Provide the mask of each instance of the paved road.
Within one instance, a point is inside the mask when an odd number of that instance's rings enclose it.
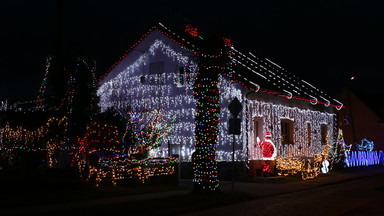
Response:
[[[347,216],[362,215],[384,215],[384,174],[379,175],[368,176],[346,180],[329,184],[325,184],[314,187],[303,188],[298,191],[288,191],[282,194],[265,196],[255,200],[214,209],[210,209],[202,212],[196,212],[188,215],[249,215],[293,215],[320,216],[343,215]]]
[[[95,206],[106,206],[116,204],[128,203],[128,202],[145,200],[161,198],[172,196],[176,196],[188,194],[190,192],[186,190],[181,190],[179,191],[170,191],[155,193],[134,195],[130,196],[114,197],[100,199],[79,201],[73,202],[67,202],[54,204],[50,204],[46,205],[44,204],[32,206],[27,206],[15,208],[5,209],[0,209],[0,216],[5,215],[9,216],[14,215],[55,215],[61,211],[70,210],[74,211],[78,208],[91,208]],[[68,216],[69,214],[64,213]]]
[[[363,167],[359,168],[349,169],[339,172],[322,175],[315,179],[307,181],[302,181],[297,179],[292,181],[287,179],[283,181],[264,178],[258,179],[254,182],[235,182],[234,187],[234,191],[240,194],[245,193],[250,195],[255,198],[254,200],[198,212],[194,212],[188,215],[272,215],[299,215],[314,216],[343,215],[347,216],[364,215],[384,215],[384,167]],[[51,212],[62,213],[62,215],[69,215],[62,211],[74,212],[80,214],[77,209],[92,209],[95,207],[102,207],[102,209],[121,207],[119,211],[119,215],[123,215],[127,213],[125,207],[126,203],[139,200],[144,202],[162,198],[189,194],[190,190],[182,190],[148,194],[143,194],[119,197],[115,197],[93,200],[87,200],[67,203],[47,204],[42,203],[40,206],[22,206],[17,208],[1,209],[0,215],[18,215],[22,214],[31,215],[37,213],[42,213],[46,215],[56,215]],[[231,182],[223,181],[220,186],[223,191],[231,191]],[[179,185],[188,188],[192,188],[192,180],[182,180]],[[193,211],[204,208],[188,209],[181,212]],[[170,202],[163,205],[172,205]]]

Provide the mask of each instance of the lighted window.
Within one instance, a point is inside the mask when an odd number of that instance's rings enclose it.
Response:
[[[186,68],[185,67],[181,67],[177,66],[176,68],[175,75],[175,80],[177,87],[184,87],[189,81],[189,79]]]
[[[281,122],[281,136],[282,144],[293,144],[293,121],[286,119],[282,119]]]
[[[327,143],[326,137],[327,137],[328,130],[328,126],[324,124],[322,124],[321,127],[321,144],[324,145]]]
[[[257,141],[257,136],[261,141],[264,140],[263,127],[263,121],[261,117],[255,117],[254,120],[254,140]]]
[[[168,143],[168,156],[173,155],[179,155],[180,153],[180,144],[172,144]]]

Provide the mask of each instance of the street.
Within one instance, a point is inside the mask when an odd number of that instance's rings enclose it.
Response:
[[[305,189],[297,191],[287,192],[280,195],[275,195],[263,197],[250,201],[246,202],[214,209],[210,209],[202,212],[196,212],[188,215],[277,215],[328,215],[384,215],[383,203],[384,199],[384,175],[377,175],[375,176],[367,176],[365,177],[332,184],[324,185],[318,187]]]
[[[195,194],[191,192],[193,185],[191,180],[185,179],[180,181],[178,190],[158,185],[147,185],[142,187],[159,188],[153,192],[139,191],[138,185],[130,187],[118,187],[114,189],[121,193],[114,193],[109,196],[102,196],[103,187],[95,191],[82,189],[73,185],[64,189],[70,193],[66,194],[57,187],[41,188],[41,196],[36,195],[36,191],[25,192],[23,196],[34,197],[38,202],[17,203],[9,202],[10,206],[3,205],[0,215],[28,215],[32,214],[47,215],[93,215],[108,214],[131,215],[237,215],[307,215],[314,216],[343,215],[347,216],[364,215],[384,215],[382,208],[384,200],[384,167],[361,167],[344,169],[321,175],[315,179],[304,181],[297,177],[275,178],[259,178],[248,181],[234,182],[234,192],[230,181],[219,182],[223,193],[211,194]],[[57,199],[55,203],[41,198],[46,196]],[[53,194],[45,191],[53,189]],[[57,198],[54,194],[60,194]],[[13,198],[8,196],[4,199]],[[104,187],[108,192],[108,187]],[[137,193],[133,193],[135,188]]]

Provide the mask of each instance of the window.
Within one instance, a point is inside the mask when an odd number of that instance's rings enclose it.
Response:
[[[140,79],[140,83],[143,83],[141,84],[145,83],[145,76],[141,76]]]
[[[311,127],[310,123],[307,123],[307,130],[308,142],[308,146],[312,145],[311,144]]]
[[[176,64],[176,68],[174,74],[174,79],[177,87],[183,87],[190,84],[191,79],[191,75],[192,71],[191,67],[185,67],[177,65]]]
[[[179,67],[177,64],[176,68],[174,78],[175,76],[175,82],[178,88],[179,87],[183,87],[187,81],[186,72],[184,67]]]
[[[149,76],[150,84],[164,84],[163,76],[162,75],[164,72],[164,62],[156,62],[154,63],[150,63],[150,69],[149,73],[150,77]]]
[[[180,67],[179,70],[179,83],[180,85],[184,85],[185,84],[184,81],[184,75],[185,75],[184,71],[184,67]]]
[[[255,117],[254,120],[254,137],[255,143],[256,145],[257,137],[260,139],[261,142],[264,138],[263,129],[263,122],[261,117]]]
[[[282,144],[293,144],[293,121],[286,119],[282,119],[281,122],[281,136]]]
[[[180,153],[180,146],[182,145],[178,144],[172,144],[168,143],[168,156],[173,155],[179,155]]]
[[[326,124],[322,124],[321,127],[321,143],[322,145],[326,145],[327,144],[327,140],[328,126]]]

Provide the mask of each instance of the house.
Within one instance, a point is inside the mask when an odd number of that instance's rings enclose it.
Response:
[[[337,114],[338,117],[337,122],[338,126],[343,130],[344,136],[345,141],[347,145],[352,145],[352,150],[356,150],[357,146],[354,144],[361,144],[362,139],[366,139],[374,142],[374,150],[384,150],[384,122],[383,117],[380,111],[376,109],[372,109],[373,105],[365,103],[368,101],[373,101],[381,97],[370,98],[366,97],[360,97],[353,91],[349,88],[345,87],[339,93],[336,97],[347,106],[345,109],[341,109]],[[364,98],[364,100],[360,99]]]
[[[290,73],[285,69],[268,59],[257,57],[250,53],[243,53],[230,44],[229,39],[223,38],[230,48],[229,58],[231,67],[225,68],[219,75],[220,106],[218,143],[216,147],[216,160],[220,162],[231,161],[233,149],[231,145],[235,144],[234,161],[249,162],[253,167],[254,162],[262,160],[262,153],[256,142],[257,136],[262,142],[265,138],[266,131],[270,131],[271,141],[275,144],[277,151],[277,156],[283,157],[300,155],[309,157],[322,151],[323,147],[327,142],[326,135],[330,134],[328,143],[332,143],[335,135],[335,118],[334,109],[341,109],[343,105],[306,81],[301,79]],[[190,161],[195,145],[195,128],[196,100],[193,95],[193,85],[199,71],[199,62],[201,58],[209,59],[215,57],[201,51],[199,44],[203,40],[197,33],[197,29],[190,26],[184,32],[179,34],[159,23],[151,28],[116,62],[102,79],[97,93],[100,97],[100,106],[103,112],[110,107],[114,107],[119,110],[125,110],[129,105],[163,106],[173,116],[177,119],[171,134],[164,138],[164,145],[150,153],[154,156],[166,156],[170,153],[179,153],[182,161]],[[243,105],[239,117],[241,121],[241,135],[229,135],[229,119],[233,117],[228,107],[235,97]]]

